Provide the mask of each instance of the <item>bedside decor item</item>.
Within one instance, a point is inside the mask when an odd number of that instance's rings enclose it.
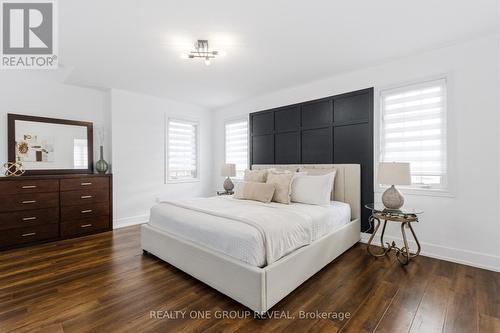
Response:
[[[97,170],[99,174],[104,174],[108,171],[109,165],[103,158],[103,147],[101,144],[100,149],[100,158],[96,163],[96,170]]]
[[[25,171],[21,162],[5,162],[3,166],[5,169],[4,175],[7,177],[14,177],[24,175]]]
[[[395,188],[395,185],[411,185],[410,168],[410,163],[381,162],[378,169],[378,183],[384,185],[391,185],[382,195],[382,201],[386,208],[396,210],[402,207],[404,203],[404,198],[401,192]]]
[[[223,183],[223,187],[226,192],[230,192],[234,189],[234,185],[230,178],[230,177],[234,177],[236,174],[235,164],[224,164],[221,169],[221,176],[223,176],[227,177]]]
[[[411,224],[414,222],[419,222],[418,215],[424,213],[420,210],[416,209],[406,208],[399,210],[389,210],[380,204],[372,204],[365,205],[365,207],[373,212],[369,219],[371,225],[374,221],[376,224],[367,244],[367,250],[369,254],[375,257],[382,257],[392,250],[396,250],[396,256],[399,262],[404,265],[408,264],[411,259],[419,255],[421,251],[421,246]],[[393,240],[392,244],[387,242],[384,244],[384,237],[387,221],[401,223],[401,230],[404,246],[400,249]],[[380,242],[382,251],[378,253],[374,253],[371,248],[372,246],[372,242],[380,226],[382,220],[384,221],[380,238]],[[405,228],[409,228],[417,246],[417,251],[414,253],[410,253],[409,247],[405,231]]]

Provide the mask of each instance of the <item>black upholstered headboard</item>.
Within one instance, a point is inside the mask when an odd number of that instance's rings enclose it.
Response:
[[[361,228],[364,232],[369,228],[368,219],[370,212],[364,208],[364,204],[374,202],[374,176],[373,165],[374,161],[373,132],[373,88],[352,92],[257,112],[250,114],[250,165],[257,164],[342,164],[355,163],[361,165],[361,202],[362,206],[361,217]]]

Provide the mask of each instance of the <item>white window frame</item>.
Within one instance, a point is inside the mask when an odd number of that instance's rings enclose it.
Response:
[[[250,168],[248,164],[250,160],[250,140],[249,117],[247,116],[243,116],[245,117],[229,118],[224,120],[224,163],[227,163],[226,158],[226,153],[227,149],[226,144],[226,126],[233,123],[242,121],[246,121],[247,123],[247,164],[246,168]],[[232,177],[233,180],[242,181],[244,177],[240,177],[236,176],[237,177]]]
[[[173,117],[166,117],[165,126],[165,159],[164,157],[165,165],[165,184],[188,183],[201,182],[200,171],[200,124],[199,120],[183,118]],[[175,121],[179,122],[188,123],[196,126],[196,177],[187,179],[169,179],[169,162],[168,158],[169,154],[169,125],[170,121]]]
[[[376,175],[378,174],[378,165],[381,161],[383,132],[382,128],[383,122],[382,97],[388,91],[395,91],[399,89],[403,90],[411,86],[416,86],[434,81],[444,80],[446,89],[445,97],[446,101],[445,114],[445,118],[446,135],[445,139],[446,145],[446,173],[444,186],[437,187],[401,186],[397,187],[405,194],[421,196],[454,197],[454,171],[452,161],[454,160],[453,155],[454,152],[452,144],[455,133],[452,125],[455,121],[451,111],[453,108],[451,97],[453,93],[453,79],[452,74],[446,74],[441,74],[405,82],[386,86],[376,89],[375,112],[375,137],[374,172],[375,176],[374,183],[375,193],[383,193],[387,187],[378,184]]]

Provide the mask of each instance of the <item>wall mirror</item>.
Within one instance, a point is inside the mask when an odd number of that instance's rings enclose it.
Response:
[[[17,161],[22,163],[27,175],[73,173],[93,173],[93,123],[87,122],[59,119],[13,114],[8,114],[8,160],[12,162]]]

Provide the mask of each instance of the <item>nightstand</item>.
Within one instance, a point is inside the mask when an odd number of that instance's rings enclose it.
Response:
[[[370,223],[376,223],[372,234],[368,241],[367,248],[368,253],[376,257],[382,257],[392,250],[395,250],[398,261],[404,265],[408,264],[411,259],[419,255],[421,250],[421,246],[411,224],[412,223],[418,222],[418,215],[423,213],[421,210],[404,207],[398,210],[393,210],[385,208],[382,204],[369,204],[364,207],[371,210],[372,214],[369,219]],[[401,223],[401,231],[404,244],[402,248],[397,247],[394,241],[390,244],[388,242],[384,243],[383,239],[386,227],[387,221],[398,223]],[[382,249],[381,253],[374,253],[371,248],[371,244],[381,224],[381,220],[383,220],[383,225],[382,232],[380,236],[380,241]],[[414,239],[417,245],[417,250],[414,254],[410,253],[407,239],[405,231],[405,228],[409,228]]]
[[[233,195],[234,193],[234,191],[228,191],[230,192],[222,191],[216,191],[216,193],[218,196],[227,195]]]

